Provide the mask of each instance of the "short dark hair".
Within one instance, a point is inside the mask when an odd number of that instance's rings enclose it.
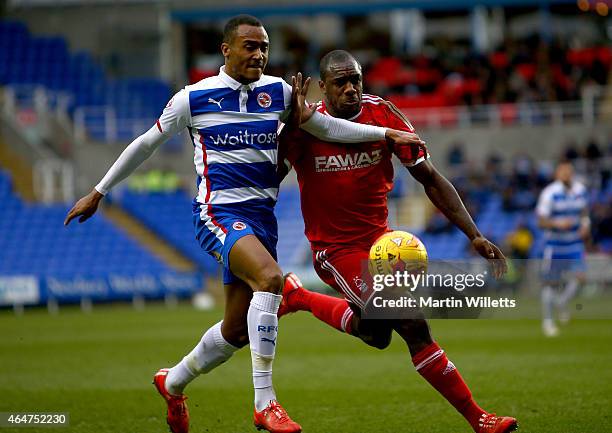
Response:
[[[321,80],[324,80],[326,75],[329,71],[330,65],[333,63],[349,62],[353,61],[361,67],[360,63],[354,58],[354,56],[347,51],[343,50],[333,50],[323,56],[320,62],[319,69],[320,76]]]
[[[233,17],[227,22],[224,28],[223,37],[223,42],[230,43],[235,35],[236,30],[240,25],[245,24],[251,26],[259,27],[263,27],[263,24],[260,20],[253,16],[245,14],[241,14]]]

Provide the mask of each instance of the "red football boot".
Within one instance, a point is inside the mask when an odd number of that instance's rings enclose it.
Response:
[[[295,304],[295,302],[292,302],[296,295],[299,295],[299,291],[303,289],[302,283],[297,276],[293,273],[290,272],[284,275],[284,282],[282,294],[283,298],[279,307],[277,314],[279,318],[287,314],[295,312],[301,310]]]
[[[268,406],[260,412],[254,411],[254,425],[259,430],[265,430],[271,433],[299,433],[302,431],[301,426],[292,420],[291,419],[283,407],[275,400],[271,400]]]
[[[165,385],[167,375],[169,369],[163,368],[158,371],[154,376],[153,383],[160,395],[164,398],[167,403],[167,423],[172,433],[188,433],[189,427],[189,412],[185,400],[188,398],[184,395],[173,395],[168,392]]]
[[[478,433],[506,433],[514,431],[518,428],[518,424],[516,419],[511,417],[499,417],[494,414],[483,414],[479,420]]]

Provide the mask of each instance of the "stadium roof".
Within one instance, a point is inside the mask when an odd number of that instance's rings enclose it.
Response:
[[[415,8],[428,10],[459,9],[468,9],[477,5],[488,6],[538,6],[554,4],[575,3],[575,0],[480,0],[476,1],[466,0],[311,0],[307,1],[299,0],[259,0],[255,3],[251,0],[226,0],[222,2],[215,0],[8,0],[9,7],[38,7],[113,5],[114,6],[153,3],[167,6],[172,12],[173,18],[182,21],[197,21],[205,19],[224,17],[242,13],[249,13],[260,16],[269,15],[290,15],[328,13],[354,14],[399,9]]]

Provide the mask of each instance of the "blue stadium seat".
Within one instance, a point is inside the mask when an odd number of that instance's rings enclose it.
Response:
[[[195,238],[192,217],[192,197],[182,191],[166,193],[136,193],[129,190],[122,193],[113,198],[128,212],[188,257],[206,272],[217,272],[219,268],[215,260],[201,249]]]
[[[0,195],[3,205],[0,210],[0,274],[31,274],[45,276],[64,274],[77,275],[85,272],[98,275],[106,275],[110,273],[133,273],[137,270],[157,273],[173,271],[109,222],[101,215],[97,215],[86,224],[72,224],[68,230],[63,225],[63,221],[68,208],[62,205],[46,205],[25,203],[12,192],[10,176],[0,170]]]
[[[170,88],[167,83],[157,79],[144,78],[109,81],[106,77],[104,71],[88,52],[69,53],[65,38],[55,36],[43,37],[32,37],[23,23],[0,20],[0,84],[16,85],[29,84],[42,85],[52,90],[68,91],[72,97],[72,105],[68,108],[71,114],[77,107],[88,106],[111,106],[117,111],[119,118],[117,122],[127,124],[140,117],[150,118],[150,124],[157,118],[170,96]],[[105,139],[105,119],[91,119],[85,124],[93,139]],[[134,133],[133,128],[126,127],[119,130],[117,138],[124,141],[133,138]]]

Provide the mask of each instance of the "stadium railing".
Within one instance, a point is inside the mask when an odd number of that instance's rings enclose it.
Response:
[[[612,116],[612,111],[599,104],[597,98],[601,90],[578,101],[556,102],[507,103],[486,105],[419,108],[400,108],[408,117],[413,124],[420,127],[440,128],[468,128],[475,125],[494,127],[521,125],[558,125],[566,123],[581,123],[588,126],[596,123],[601,115]],[[114,108],[110,106],[87,106],[76,109],[74,115],[74,132],[76,137],[83,140],[89,138],[105,142],[125,141],[137,136],[150,127],[156,119],[150,118],[127,118],[118,116]]]
[[[579,123],[592,127],[601,117],[612,117],[612,110],[604,104],[599,103],[599,98],[603,93],[603,88],[597,87],[585,92],[583,99],[578,101],[554,102],[504,103],[499,104],[421,108],[400,108],[409,118],[412,123],[420,127],[439,128],[467,128],[477,125],[494,127],[522,125],[560,125],[566,123]]]

